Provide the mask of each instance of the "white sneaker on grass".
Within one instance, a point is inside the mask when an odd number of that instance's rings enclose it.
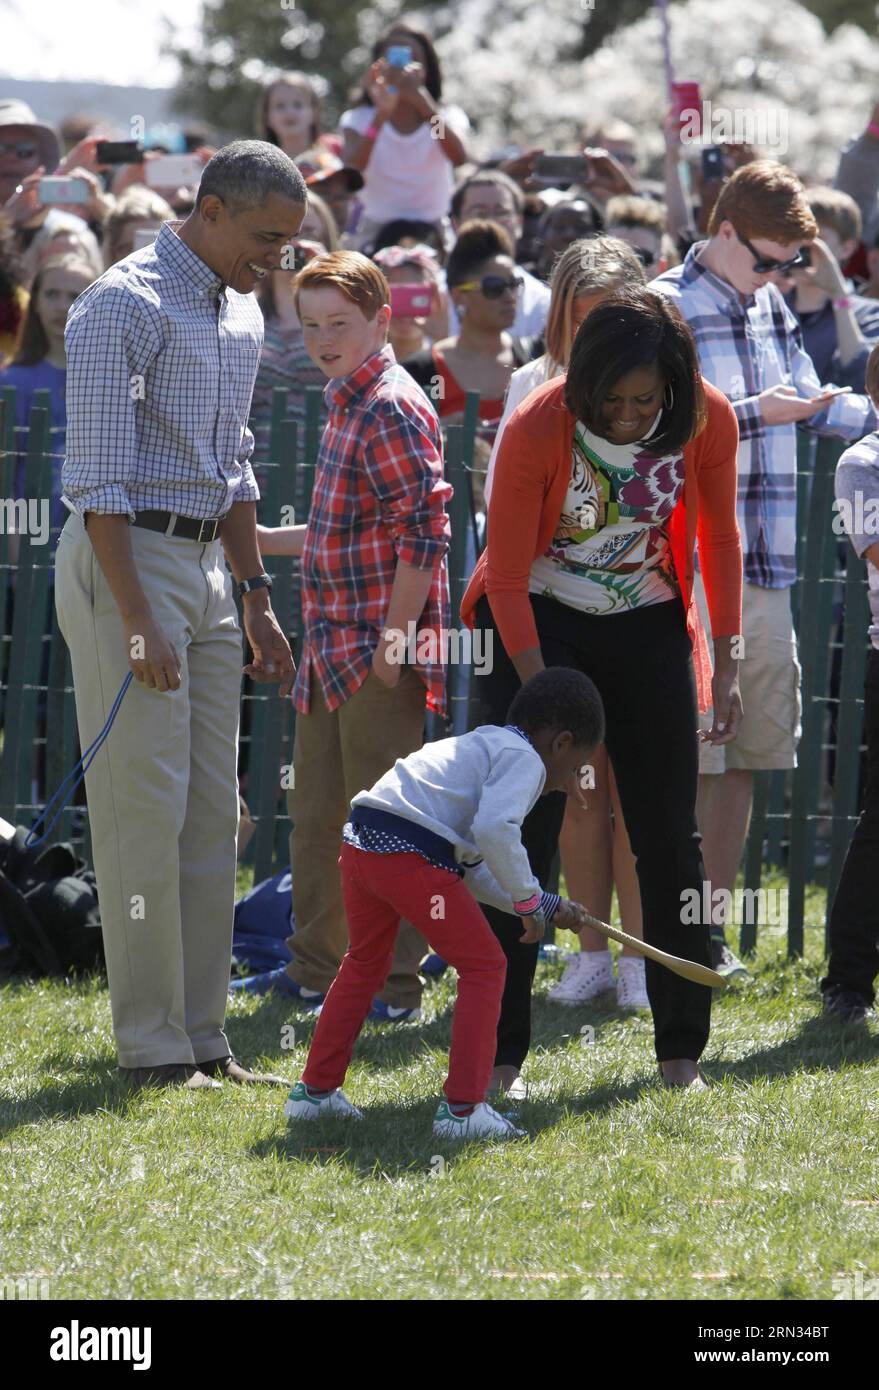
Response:
[[[609,950],[595,952],[581,951],[569,963],[560,981],[549,990],[547,997],[550,1002],[571,1006],[584,1003],[614,987],[612,958]]]
[[[646,983],[645,961],[641,957],[619,956],[617,964],[617,1004],[619,1008],[634,1011],[646,1010],[650,1008],[650,1002],[647,994]]]
[[[489,1139],[505,1140],[525,1137],[526,1132],[518,1128],[484,1102],[477,1105],[469,1115],[457,1116],[450,1110],[447,1100],[439,1103],[433,1124],[433,1134],[437,1137],[456,1140]]]
[[[363,1119],[362,1112],[352,1105],[339,1087],[320,1099],[309,1095],[305,1085],[300,1081],[293,1086],[284,1107],[284,1113],[288,1120],[308,1120],[330,1115],[355,1119]]]

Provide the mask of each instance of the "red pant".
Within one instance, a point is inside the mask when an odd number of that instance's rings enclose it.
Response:
[[[449,1071],[444,1090],[449,1101],[476,1105],[484,1100],[493,1067],[498,1019],[506,972],[506,958],[476,901],[456,873],[434,867],[415,852],[387,854],[362,851],[343,843],[339,860],[350,944],[320,1014],[302,1080],[314,1090],[328,1090],[342,1085],[354,1046],[375,995],[382,989],[391,965],[400,918],[405,918],[425,936],[432,948],[457,970],[459,978],[453,1020]]]

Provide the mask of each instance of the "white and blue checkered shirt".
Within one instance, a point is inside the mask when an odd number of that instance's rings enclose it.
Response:
[[[67,357],[67,436],[62,478],[65,502],[76,512],[123,513],[154,509],[201,519],[223,516],[234,502],[259,500],[259,491],[249,462],[254,443],[247,422],[263,337],[263,317],[252,294],[242,295],[228,287],[165,223],[154,244],[135,252],[108,270],[74,301],[64,334]]]
[[[766,426],[757,397],[767,388],[781,384],[795,387],[802,398],[819,395],[822,385],[804,346],[800,326],[775,285],[767,284],[750,296],[741,296],[731,285],[714,275],[697,259],[705,241],[692,246],[683,264],[652,280],[650,288],[665,293],[677,306],[694,334],[701,374],[731,400],[739,425],[737,516],[742,539],[745,581],[766,588],[791,587],[796,577],[797,425]],[[837,398],[826,410],[810,418],[805,427],[814,433],[856,440],[877,427],[877,416],[866,396],[851,395]]]

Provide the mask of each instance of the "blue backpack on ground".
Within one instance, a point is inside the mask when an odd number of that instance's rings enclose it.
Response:
[[[292,958],[285,941],[295,930],[291,899],[292,876],[289,868],[255,886],[236,903],[234,911],[233,946],[233,965],[249,973],[258,973],[285,966]]]

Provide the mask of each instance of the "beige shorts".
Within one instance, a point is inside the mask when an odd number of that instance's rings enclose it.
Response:
[[[742,634],[745,651],[738,667],[744,715],[737,738],[727,745],[701,744],[699,773],[716,774],[729,770],[784,770],[796,767],[796,749],[801,733],[801,675],[790,605],[790,589],[765,589],[746,582],[743,586]],[[711,636],[706,597],[700,572],[694,578],[699,609],[710,645]],[[713,712],[709,710],[700,719],[700,728],[707,731],[712,726]]]

